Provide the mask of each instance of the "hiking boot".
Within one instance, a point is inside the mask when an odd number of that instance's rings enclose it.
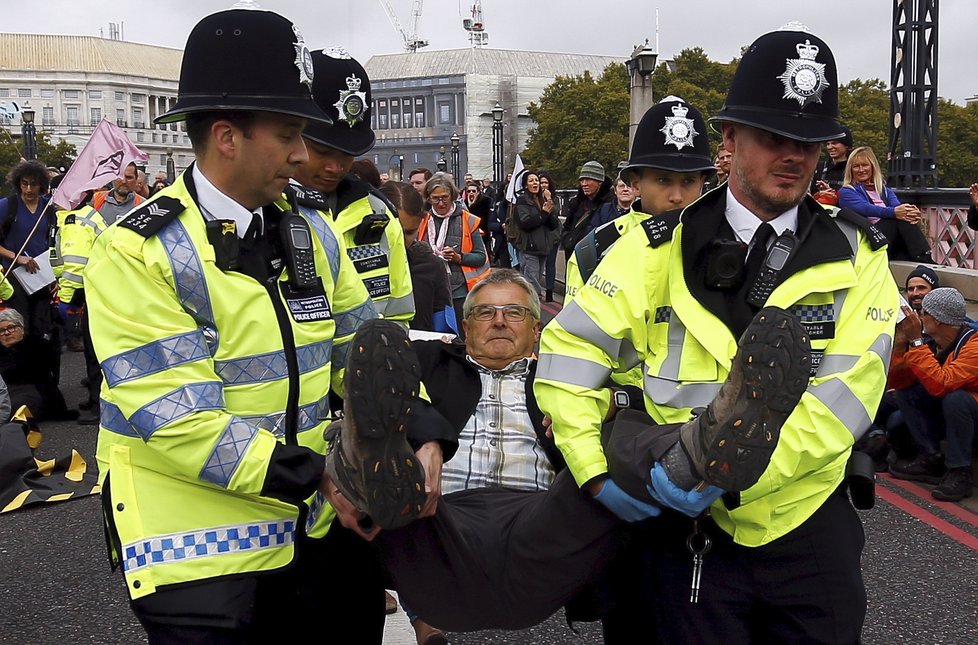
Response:
[[[897,462],[889,466],[889,472],[895,477],[902,480],[919,481],[934,484],[939,484],[947,471],[942,455],[935,453],[922,453],[910,462]]]
[[[766,469],[779,438],[782,425],[794,409],[808,386],[811,366],[811,347],[807,332],[793,315],[778,307],[764,307],[754,318],[742,336],[727,379],[706,410],[681,427],[679,448],[672,449],[663,460],[672,481],[687,490],[701,480],[729,492],[742,491],[752,486]],[[690,470],[684,471],[683,452]]]
[[[970,497],[973,493],[973,472],[970,466],[950,468],[941,480],[939,485],[932,491],[932,496],[936,499],[943,501],[949,501],[956,502],[961,500],[966,497]]]
[[[443,631],[430,625],[418,617],[413,623],[414,630],[416,635],[416,641],[418,645],[450,645],[448,638]]]
[[[406,425],[413,406],[421,405],[419,362],[405,330],[398,324],[379,318],[362,323],[352,341],[344,379],[346,393],[342,426],[326,455],[326,473],[347,499],[369,516],[373,523],[384,529],[393,529],[414,521],[425,502],[424,471],[407,440]]]
[[[100,416],[99,409],[96,405],[96,407],[85,410],[78,416],[76,423],[80,425],[84,425],[88,426],[99,425],[100,421]]]

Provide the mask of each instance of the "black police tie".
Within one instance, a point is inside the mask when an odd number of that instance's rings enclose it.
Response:
[[[774,233],[773,227],[768,223],[764,221],[757,229],[752,240],[752,247],[747,259],[745,270],[745,282],[748,293],[750,288],[760,271],[762,267],[768,251],[768,242]]]
[[[249,243],[254,243],[262,233],[262,217],[256,213],[253,213],[251,223],[245,233],[244,240]]]

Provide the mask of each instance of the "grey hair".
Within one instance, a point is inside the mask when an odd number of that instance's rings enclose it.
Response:
[[[477,282],[467,294],[463,303],[463,317],[468,318],[473,307],[476,294],[485,286],[500,284],[513,284],[527,292],[531,314],[536,321],[541,319],[541,308],[539,296],[534,288],[526,278],[518,272],[512,269],[494,269],[489,275]]]
[[[25,321],[22,315],[16,310],[7,306],[6,308],[0,308],[0,322],[11,322],[23,328],[25,325]]]
[[[439,172],[432,175],[425,184],[424,189],[424,196],[426,200],[430,201],[430,196],[433,191],[438,188],[443,188],[449,192],[451,201],[456,201],[459,195],[459,190],[450,174],[445,172]]]

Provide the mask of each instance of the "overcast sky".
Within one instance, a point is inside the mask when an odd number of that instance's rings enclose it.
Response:
[[[701,46],[713,60],[728,61],[758,36],[793,20],[801,21],[833,47],[842,83],[857,78],[879,78],[889,83],[892,0],[753,0],[685,0],[659,3],[659,49],[661,58],[670,58],[686,47]],[[638,0],[482,0],[490,48],[597,54],[625,57],[647,37],[654,46],[656,38],[656,1]],[[122,23],[125,40],[182,48],[193,25],[204,15],[229,7],[234,0],[163,0],[147,3],[95,0],[47,0],[42,3],[7,1],[0,13],[0,31],[109,36],[108,23]],[[285,15],[298,25],[311,49],[342,45],[364,63],[371,55],[402,52],[402,38],[393,28],[379,0],[259,0],[262,7]],[[978,40],[974,39],[978,21],[978,3],[974,0],[941,0],[940,5],[939,62],[939,95],[962,104],[965,98],[978,94]],[[462,29],[462,19],[470,16],[472,0],[425,0],[417,36],[430,42],[429,50],[468,47],[467,33]],[[413,0],[388,0],[405,29],[410,30]]]

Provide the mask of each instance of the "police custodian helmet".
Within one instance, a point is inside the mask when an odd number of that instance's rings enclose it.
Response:
[[[842,138],[843,128],[838,121],[838,80],[835,59],[827,44],[799,23],[790,23],[779,30],[762,35],[746,51],[738,66],[723,107],[710,121],[740,123],[802,142],[822,142]]]
[[[621,177],[626,183],[630,181],[631,171],[636,168],[654,168],[678,172],[715,171],[704,118],[697,109],[676,96],[668,96],[646,111],[636,129],[629,160],[621,170]]]
[[[316,103],[332,118],[333,124],[311,123],[303,132],[303,137],[354,156],[362,155],[373,148],[375,141],[375,135],[371,127],[369,114],[372,98],[369,78],[361,64],[343,48],[335,47],[312,53],[315,75],[313,93]]]
[[[265,111],[302,117],[313,121],[330,122],[329,118],[315,103],[312,96],[313,68],[311,56],[298,30],[291,21],[273,12],[258,9],[253,3],[240,3],[234,8],[209,15],[197,23],[188,38],[183,57],[176,104],[170,110],[155,119],[158,124],[183,120],[188,113],[233,110]]]

